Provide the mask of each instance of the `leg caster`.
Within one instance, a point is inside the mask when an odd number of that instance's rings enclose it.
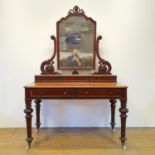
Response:
[[[112,133],[115,133],[115,129],[112,129]]]
[[[25,148],[25,150],[29,150],[31,146],[29,145],[28,144]]]
[[[39,129],[37,129],[35,130],[37,134],[39,133]]]
[[[124,150],[126,150],[125,141],[121,141],[123,151]]]
[[[126,146],[124,144],[122,147],[123,150],[126,150]]]
[[[26,139],[27,143],[27,147],[26,145],[25,149],[28,150],[31,148],[31,144],[33,139],[31,136],[31,138],[28,138]]]

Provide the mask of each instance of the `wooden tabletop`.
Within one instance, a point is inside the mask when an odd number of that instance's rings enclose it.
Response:
[[[103,82],[36,82],[23,86],[26,88],[127,88],[127,86],[125,85],[123,85],[119,83]]]

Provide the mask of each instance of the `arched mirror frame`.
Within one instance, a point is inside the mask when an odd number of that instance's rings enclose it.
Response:
[[[81,10],[78,8],[73,8],[75,9],[69,11],[67,16],[63,18],[60,19],[57,23],[57,55],[58,53],[57,59],[58,69],[63,70],[91,70],[95,69],[95,52],[96,46],[95,48],[96,42],[96,23],[93,19],[86,16],[83,10]]]

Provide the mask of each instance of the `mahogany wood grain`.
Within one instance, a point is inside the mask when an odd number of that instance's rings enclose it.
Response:
[[[118,88],[127,88],[127,86],[125,85],[123,85],[119,83],[99,82],[36,82],[23,86],[26,88],[43,88],[41,87],[46,88],[70,88],[68,87],[73,88],[87,88],[85,87],[90,88],[115,88],[113,89]]]
[[[68,82],[117,82],[117,76],[115,75],[73,75],[75,76],[67,75],[60,74],[58,75],[36,75],[35,78],[35,82],[57,82],[59,81],[66,82],[70,81]]]

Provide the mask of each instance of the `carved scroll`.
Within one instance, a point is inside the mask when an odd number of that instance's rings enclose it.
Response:
[[[54,51],[53,56],[49,59],[42,62],[40,67],[41,71],[41,74],[60,74],[57,72],[55,72],[55,69],[53,65],[54,63],[53,59],[55,58],[56,54],[56,37],[53,35],[52,34],[51,38],[54,42]]]
[[[110,63],[102,58],[99,53],[99,42],[102,38],[102,36],[98,36],[96,42],[96,53],[97,57],[99,60],[99,62],[98,71],[93,74],[111,74],[111,70],[112,68]]]

